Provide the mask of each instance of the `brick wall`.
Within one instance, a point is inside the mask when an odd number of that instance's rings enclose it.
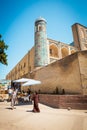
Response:
[[[31,75],[31,77],[34,79],[40,80],[41,82],[41,84],[40,85],[36,85],[32,87],[31,86],[32,91],[36,90],[37,91],[41,90],[41,93],[56,93],[56,90],[57,88],[60,95],[63,89],[64,89],[66,94],[78,94],[76,95],[80,94],[87,95],[87,51],[81,51],[76,53],[75,53],[66,57],[51,64],[39,69],[40,70],[34,71]]]
[[[43,93],[56,93],[56,90],[57,88],[60,95],[62,91],[62,89],[64,89],[66,94],[82,94],[81,80],[80,73],[78,57],[78,53],[76,53],[71,55],[70,55],[62,59],[52,63],[53,64],[50,64],[40,69],[35,71],[32,73],[31,74],[31,78],[36,79],[41,81],[41,84],[40,85],[36,85],[32,87],[31,86],[32,91],[36,90],[36,91],[40,90]]]
[[[40,103],[47,105],[54,108],[66,108],[66,109],[70,107],[72,109],[87,109],[87,95],[53,95],[49,94],[51,95],[47,94],[39,94]]]

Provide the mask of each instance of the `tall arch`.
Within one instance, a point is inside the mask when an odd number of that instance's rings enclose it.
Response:
[[[53,57],[59,58],[57,57],[59,57],[58,52],[58,48],[55,44],[51,44],[49,47],[50,56]]]
[[[69,51],[68,48],[64,47],[61,49],[62,57],[63,58],[69,55]]]

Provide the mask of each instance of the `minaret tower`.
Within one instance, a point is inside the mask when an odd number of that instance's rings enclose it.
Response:
[[[41,67],[47,65],[49,62],[49,48],[47,40],[46,27],[46,20],[45,19],[40,17],[41,18],[38,18],[35,22],[35,64],[34,62],[35,67]]]

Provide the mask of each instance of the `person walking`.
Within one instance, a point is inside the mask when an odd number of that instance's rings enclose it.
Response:
[[[8,91],[8,96],[9,94],[8,100],[11,101],[12,96],[12,92],[13,92],[12,88],[9,88]]]
[[[11,104],[12,109],[13,111],[14,107],[16,99],[17,92],[16,91],[13,87],[12,89],[12,93],[11,100]]]
[[[36,112],[40,112],[39,105],[38,106],[39,100],[39,96],[37,92],[35,91],[34,95],[33,93],[33,98],[32,99],[34,102],[33,106],[33,110],[31,111]]]

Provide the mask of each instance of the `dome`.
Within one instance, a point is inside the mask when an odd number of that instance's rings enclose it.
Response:
[[[41,21],[47,22],[46,21],[44,18],[40,17],[37,19],[36,19],[35,23]]]

